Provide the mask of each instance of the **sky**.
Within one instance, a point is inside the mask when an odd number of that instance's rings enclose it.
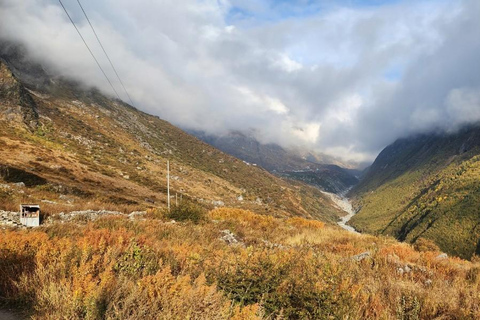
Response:
[[[137,108],[165,119],[180,127],[220,135],[233,130],[253,133],[259,141],[277,143],[285,147],[299,146],[353,161],[372,161],[384,147],[402,137],[434,130],[453,131],[466,124],[480,121],[480,2],[475,0],[223,0],[80,0]],[[22,43],[32,57],[60,74],[99,88],[111,96],[113,92],[56,0],[1,0],[0,5],[0,38]],[[62,0],[124,101],[128,100],[95,39],[80,9],[76,0]]]

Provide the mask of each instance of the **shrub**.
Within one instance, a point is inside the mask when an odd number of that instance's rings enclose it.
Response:
[[[338,270],[327,263],[321,262],[309,250],[291,252],[251,251],[244,261],[240,257],[233,261],[225,261],[221,268],[212,272],[216,275],[218,287],[228,294],[229,298],[243,306],[260,303],[268,317],[272,319],[278,318],[293,319],[327,319],[348,317],[352,310],[349,306],[351,302],[351,296],[348,291],[340,288],[341,276]]]
[[[122,273],[130,277],[140,277],[144,275],[149,275],[153,274],[159,269],[158,260],[155,256],[155,252],[148,248],[140,246],[136,242],[132,242],[129,247],[128,251],[124,252],[119,258],[114,268],[115,271]]]
[[[171,208],[170,212],[166,211],[165,216],[166,218],[171,219],[178,221],[191,221],[197,224],[201,221],[205,219],[206,213],[205,209],[194,203],[190,201],[183,201],[178,205]]]
[[[431,251],[440,251],[440,248],[431,240],[423,238],[418,238],[416,242],[414,244],[414,248],[418,251],[422,252]]]
[[[418,298],[413,295],[408,294],[406,295],[402,295],[399,299],[397,305],[397,319],[402,320],[419,320],[420,318],[421,304]]]

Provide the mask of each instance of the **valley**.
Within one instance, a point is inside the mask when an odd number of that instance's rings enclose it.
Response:
[[[346,213],[346,214],[339,219],[341,220],[336,223],[345,230],[355,233],[358,233],[353,226],[348,225],[348,222],[355,216],[355,212],[351,203],[349,199],[345,197],[349,190],[345,190],[345,191],[339,194],[324,192],[323,193],[330,197],[335,204],[337,206]]]
[[[193,131],[191,133],[207,143],[252,165],[261,167],[273,174],[291,180],[300,181],[326,191],[334,193],[341,193],[358,183],[361,171],[355,168],[366,164],[344,161],[327,155],[310,151],[297,147],[285,148],[273,143],[261,143],[251,134],[247,134],[240,132],[233,132],[223,135],[208,135],[203,132]]]
[[[348,196],[354,198],[354,206],[359,211],[351,220],[352,225],[361,232],[394,236],[401,241],[415,243],[424,239],[432,241],[447,253],[469,259],[479,254],[480,224],[479,175],[480,131],[478,125],[472,125],[453,133],[438,133],[426,134],[399,140],[382,151],[362,181],[352,189]]]
[[[237,132],[224,137],[205,137],[197,132],[195,137],[157,116],[152,116],[97,90],[56,74],[26,56],[20,47],[3,44],[0,56],[0,308],[0,317],[22,315],[35,319],[352,319],[480,319],[480,263],[475,255],[479,253],[479,222],[480,130],[475,125],[453,134],[422,135],[399,140],[382,151],[365,175],[351,164],[325,155],[264,144]],[[42,224],[34,229],[20,225],[18,207],[22,203],[40,204]]]

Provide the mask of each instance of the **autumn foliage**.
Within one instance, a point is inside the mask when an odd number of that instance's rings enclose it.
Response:
[[[391,239],[351,234],[316,221],[299,218],[279,219],[242,210],[224,209],[211,210],[201,222],[172,222],[160,219],[130,220],[125,217],[105,217],[94,222],[57,224],[32,231],[1,231],[0,236],[0,303],[30,311],[29,315],[35,319],[441,319],[475,319],[480,317],[479,264],[458,259],[438,259],[439,252],[414,250],[410,245],[398,243]],[[229,229],[239,242],[232,245],[222,240],[222,231]],[[371,254],[358,262],[351,257],[366,251]]]

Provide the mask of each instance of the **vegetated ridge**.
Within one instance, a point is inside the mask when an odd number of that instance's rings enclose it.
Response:
[[[359,211],[350,222],[358,230],[369,233],[391,235],[402,241],[415,242],[422,238],[433,240],[445,252],[467,258],[480,254],[480,125],[470,125],[454,133],[440,133],[424,134],[399,140],[386,148],[381,152],[362,181],[352,190],[351,195],[356,197],[356,205]]]

